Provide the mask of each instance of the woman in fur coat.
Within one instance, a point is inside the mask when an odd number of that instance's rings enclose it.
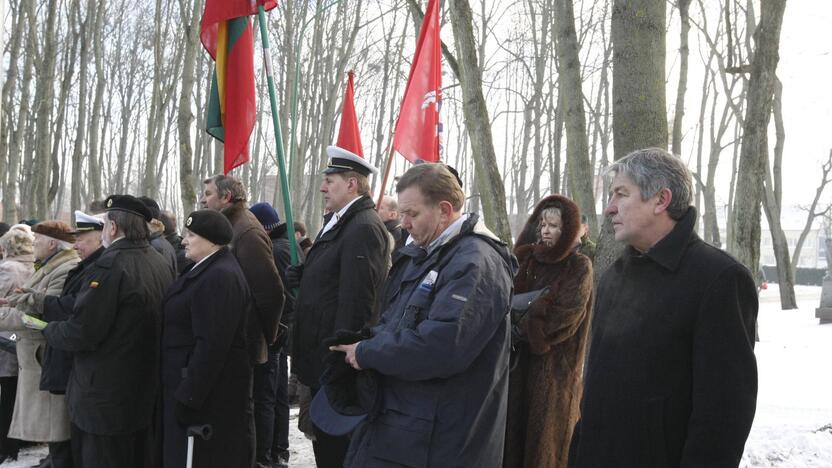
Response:
[[[553,468],[566,467],[572,430],[579,416],[579,405],[582,392],[582,371],[591,313],[593,280],[591,260],[576,251],[580,243],[580,213],[576,204],[566,197],[553,194],[539,202],[516,242],[515,253],[521,266],[514,282],[515,294],[549,288],[548,292],[533,303],[516,324],[515,333],[519,338],[512,359],[515,364],[510,375],[508,412],[504,467]]]

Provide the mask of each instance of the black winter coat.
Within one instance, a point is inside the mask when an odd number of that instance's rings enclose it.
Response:
[[[273,255],[276,267],[283,283],[286,284],[286,269],[291,263],[291,256],[286,223],[280,225],[269,233],[272,244]],[[285,300],[281,322],[287,325],[291,324],[293,320],[294,305],[296,300],[295,291],[286,288],[284,292]],[[299,245],[295,242],[296,249],[300,263],[305,263],[305,255]]]
[[[43,305],[43,320],[47,322],[68,320],[72,313],[76,296],[81,289],[86,285],[85,280],[92,264],[99,258],[104,251],[103,246],[79,263],[71,270],[67,274],[61,296],[46,296]],[[73,359],[72,353],[52,347],[47,344],[43,357],[40,384],[40,390],[56,394],[65,394]]]
[[[613,467],[622,468],[686,467],[737,468],[756,412],[757,371],[754,353],[754,332],[758,306],[755,284],[747,269],[726,253],[702,241],[693,230],[696,219],[695,209],[691,208],[670,233],[643,255],[630,248],[604,274],[599,284],[592,327],[580,420],[573,435],[569,466],[577,468]]]
[[[161,232],[157,232],[150,235],[149,243],[159,254],[163,256],[166,261],[170,264],[174,271],[178,274],[178,266],[175,249],[166,239]]]
[[[43,331],[49,345],[74,353],[73,367],[67,388],[67,403],[71,422],[85,432],[100,435],[124,435],[148,428],[151,424],[159,381],[159,343],[161,320],[161,304],[164,293],[175,277],[172,267],[144,241],[135,242],[123,239],[111,245],[91,267],[77,296],[71,317],[65,321],[49,323]]]
[[[370,197],[363,196],[354,202],[337,223],[314,243],[306,259],[295,308],[292,369],[304,385],[314,388],[319,388],[319,379],[324,370],[324,359],[328,351],[320,342],[333,334],[336,329],[357,330],[374,321],[374,307],[376,294],[385,279],[389,263],[387,230],[374,209],[374,203]]]
[[[185,428],[176,421],[175,404],[182,404],[195,409],[200,423],[213,425],[213,438],[209,441],[195,440],[194,467],[247,467],[252,465],[254,436],[250,431],[251,414],[248,410],[252,370],[249,364],[244,333],[247,310],[253,306],[248,285],[236,259],[227,248],[223,248],[181,276],[169,289],[163,303],[162,361],[163,427],[163,467],[180,468],[185,466],[187,447]]]

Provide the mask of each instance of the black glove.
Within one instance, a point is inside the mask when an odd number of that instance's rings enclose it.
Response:
[[[365,327],[358,331],[353,331],[341,329],[342,330],[337,330],[333,336],[323,339],[322,344],[326,347],[349,344],[352,344],[372,337],[371,329]]]
[[[285,285],[287,289],[297,289],[300,285],[301,280],[303,273],[304,266],[302,263],[297,265],[290,265],[285,269],[286,285]]]
[[[176,400],[174,410],[176,419],[180,426],[187,428],[188,427],[198,425],[206,422],[198,410],[192,408]]]

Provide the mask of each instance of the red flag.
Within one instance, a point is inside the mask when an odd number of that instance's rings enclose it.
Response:
[[[213,59],[216,59],[216,46],[220,23],[235,18],[255,15],[258,11],[258,6],[263,5],[265,10],[269,11],[277,6],[277,0],[206,0],[205,10],[202,19],[200,37],[202,43]]]
[[[364,157],[354,100],[354,71],[348,72],[348,81],[344,96],[342,115],[340,123],[340,127],[336,146],[351,152],[360,157]]]
[[[254,57],[253,32],[248,16],[256,14],[259,6],[269,9],[276,7],[276,0],[207,0],[201,26],[201,40],[205,48],[216,62],[209,98],[206,126],[209,134],[224,142],[224,170],[226,174],[236,167],[249,161],[248,142],[255,122],[256,108],[254,77]]]
[[[440,138],[442,130],[439,114],[441,106],[441,50],[439,18],[439,0],[429,0],[418,39],[416,50],[395,131],[393,146],[395,150],[411,162],[422,160],[428,162],[436,162],[440,160],[442,149]]]

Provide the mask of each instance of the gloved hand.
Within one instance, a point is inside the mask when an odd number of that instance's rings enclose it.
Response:
[[[287,289],[297,289],[300,285],[301,279],[303,274],[304,264],[299,264],[297,265],[291,265],[287,267],[285,272],[286,280],[286,285],[285,285]]]
[[[14,307],[23,312],[29,314],[41,315],[43,310],[44,299],[46,295],[44,292],[35,290],[30,288],[19,288],[20,293],[10,296],[10,302]]]
[[[174,412],[176,419],[179,425],[186,428],[192,426],[202,424],[206,422],[198,410],[192,408],[178,401],[175,402]]]
[[[333,336],[323,339],[322,344],[326,347],[348,344],[352,344],[372,337],[372,333],[370,329],[365,327],[358,331],[345,330],[343,329],[337,330]]]

